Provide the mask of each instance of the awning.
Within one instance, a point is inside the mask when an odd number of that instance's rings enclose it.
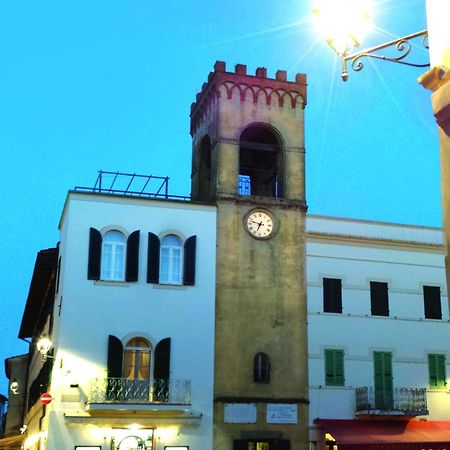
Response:
[[[2,438],[0,440],[0,450],[20,450],[23,442],[24,442],[25,436],[21,434],[22,435],[18,435]]]
[[[333,420],[319,419],[314,422],[326,433],[331,434],[336,442],[339,450],[424,450],[450,450],[450,421],[423,421],[413,420],[409,421],[391,420]]]

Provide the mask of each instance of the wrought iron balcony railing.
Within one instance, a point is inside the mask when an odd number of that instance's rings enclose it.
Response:
[[[356,413],[377,414],[397,414],[415,416],[428,414],[426,392],[426,388],[395,388],[391,390],[380,390],[369,387],[356,388]]]
[[[190,380],[168,380],[164,379],[142,380],[119,378],[109,378],[97,379],[92,380],[88,399],[88,403],[127,403],[158,404],[180,404],[187,405],[191,403],[190,394]]]

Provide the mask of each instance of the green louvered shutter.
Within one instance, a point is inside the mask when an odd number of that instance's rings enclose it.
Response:
[[[344,354],[343,350],[325,350],[325,384],[329,386],[344,386],[345,382],[344,377]]]
[[[392,364],[392,354],[389,352],[374,352],[374,371],[375,393],[375,407],[382,410],[391,409],[393,401],[393,387]]]
[[[429,381],[430,387],[435,388],[446,388],[446,366],[445,355],[437,354],[428,354],[429,377]]]

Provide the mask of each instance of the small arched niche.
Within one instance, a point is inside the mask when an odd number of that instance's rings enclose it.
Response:
[[[283,197],[283,156],[281,140],[275,129],[268,125],[259,123],[248,126],[242,133],[240,137],[239,148],[239,194],[244,195],[274,197],[278,198]]]

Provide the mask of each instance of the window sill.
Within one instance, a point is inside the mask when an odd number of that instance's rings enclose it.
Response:
[[[154,282],[153,287],[153,288],[158,289],[168,289],[183,290],[187,290],[187,286],[183,285],[173,284],[166,284],[162,283],[156,284]]]
[[[94,285],[107,286],[125,287],[129,287],[129,283],[125,281],[104,280],[96,280],[95,282],[94,280]]]

